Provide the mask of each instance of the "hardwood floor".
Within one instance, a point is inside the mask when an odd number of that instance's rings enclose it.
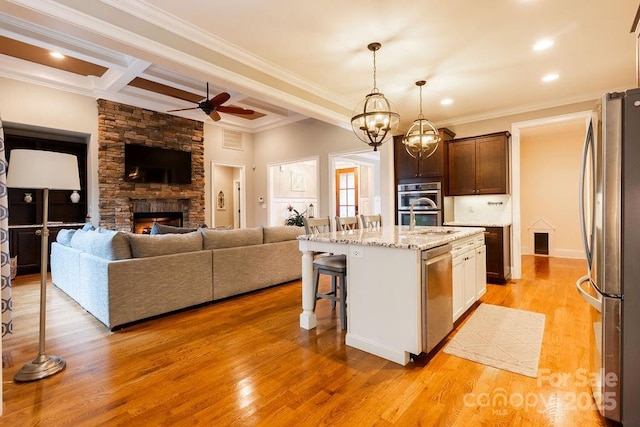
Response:
[[[538,378],[531,378],[471,362],[438,351],[428,362],[424,357],[404,367],[344,345],[338,315],[325,300],[318,303],[318,328],[309,332],[299,327],[301,285],[298,281],[230,300],[141,323],[112,333],[54,286],[49,286],[47,352],[66,359],[67,369],[53,377],[30,383],[13,383],[14,373],[37,353],[38,315],[38,276],[25,276],[14,282],[14,334],[3,342],[4,415],[0,419],[0,425],[22,426],[99,425],[289,425],[508,426],[602,426],[591,402],[589,391],[579,372],[588,364],[588,309],[575,290],[575,280],[585,272],[585,261],[523,256],[523,279],[504,286],[490,284],[482,302],[545,313],[546,323]]]

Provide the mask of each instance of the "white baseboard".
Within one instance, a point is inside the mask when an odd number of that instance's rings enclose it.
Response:
[[[556,249],[552,250],[549,256],[556,257],[564,258],[585,259],[584,251],[580,250],[566,249]],[[535,255],[531,249],[531,248],[525,246],[521,246],[521,255]]]

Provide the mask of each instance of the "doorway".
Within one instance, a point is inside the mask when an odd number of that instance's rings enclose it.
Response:
[[[310,209],[310,204],[317,215],[320,209],[318,196],[319,192],[319,172],[318,168],[319,160],[318,156],[289,162],[269,164],[268,169],[267,197],[269,210],[268,215],[268,222],[270,226],[283,225],[288,217],[297,212],[306,215]]]
[[[582,128],[585,135],[592,111],[584,111],[575,113],[521,122],[512,123],[512,136],[511,145],[512,151],[511,160],[512,180],[511,184],[512,190],[512,261],[512,279],[520,279],[522,274],[521,256],[523,252],[523,243],[522,230],[530,226],[522,221],[532,222],[523,217],[523,196],[530,196],[532,192],[523,188],[522,177],[522,154],[521,139],[526,136],[528,130],[561,124],[576,123]],[[565,189],[568,193],[577,195],[577,185],[572,188]],[[533,248],[533,242],[524,241],[524,246]],[[567,207],[564,199],[557,205]],[[573,211],[570,207],[568,211],[576,212],[576,219],[578,210],[577,205]],[[574,172],[577,181],[579,169]],[[547,198],[541,203],[549,203],[549,199]],[[551,187],[550,186],[538,186],[544,188]],[[558,188],[558,184],[553,184]]]
[[[330,155],[330,165],[331,171],[330,175],[332,180],[330,188],[332,194],[330,212],[334,212],[338,216],[344,216],[382,214],[381,203],[381,173],[380,152],[367,149]]]
[[[226,163],[211,162],[211,227],[218,228],[246,228],[246,213],[244,207],[246,203],[245,180],[245,169],[243,165],[238,165]]]
[[[344,168],[336,169],[336,208],[335,215],[340,217],[353,216],[357,216],[359,213],[358,209],[359,203],[358,178],[359,176],[358,167],[350,167]]]

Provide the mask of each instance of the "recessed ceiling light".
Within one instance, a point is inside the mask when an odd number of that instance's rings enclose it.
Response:
[[[450,98],[446,98],[442,100],[441,101],[441,105],[449,105],[453,103],[453,100]]]
[[[545,39],[537,42],[533,47],[534,50],[539,51],[547,49],[551,47],[554,43],[554,41],[549,39]]]
[[[51,53],[50,51],[50,55],[55,58],[60,59],[62,59],[66,57],[62,54],[61,53],[52,51]]]
[[[543,82],[550,82],[555,80],[559,78],[559,75],[554,73],[552,73],[544,76],[542,79]]]

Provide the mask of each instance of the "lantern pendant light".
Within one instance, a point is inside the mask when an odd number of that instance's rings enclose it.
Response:
[[[427,83],[423,79],[415,83],[420,89],[420,113],[417,118],[412,124],[403,139],[406,151],[413,157],[419,159],[427,158],[434,154],[437,149],[441,138],[437,128],[431,122],[424,118],[422,111],[422,87]]]
[[[376,82],[376,51],[381,48],[381,44],[376,42],[368,44],[368,49],[373,52],[373,89],[357,107],[351,120],[352,127],[354,132],[359,139],[371,146],[377,151],[377,148],[392,137],[398,126],[400,117],[398,113],[394,111],[392,105],[383,94],[379,92]]]

